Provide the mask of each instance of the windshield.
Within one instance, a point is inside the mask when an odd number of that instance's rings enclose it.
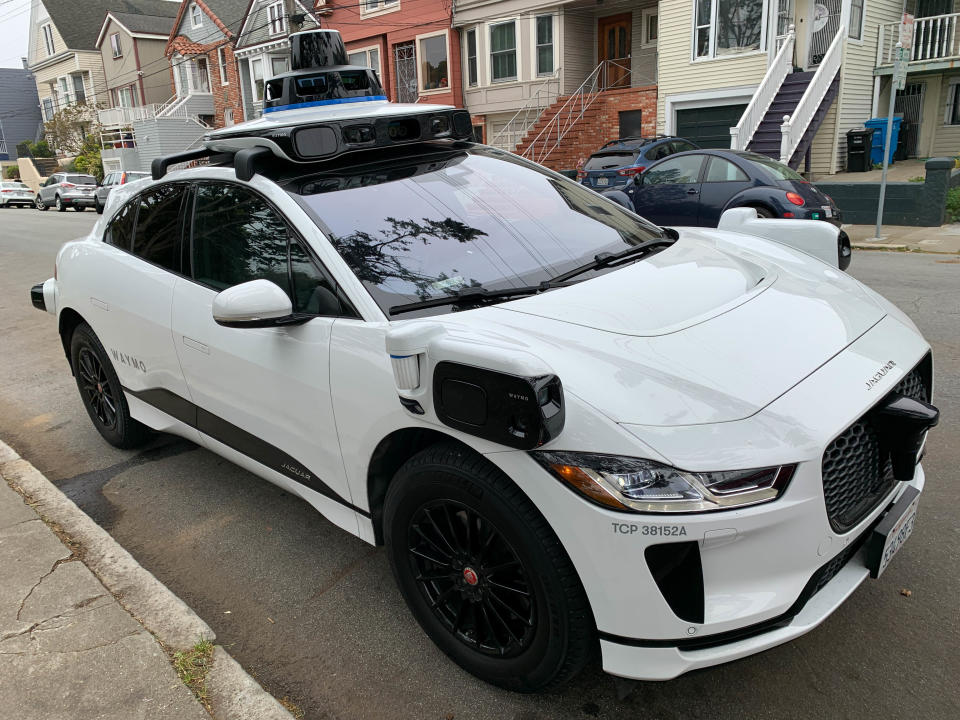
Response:
[[[771,174],[778,180],[793,180],[804,181],[804,177],[785,165],[772,159],[757,155],[743,156],[743,159],[760,169],[765,170]]]
[[[96,181],[91,175],[69,175],[65,177],[65,182],[78,185],[91,184],[95,185]]]
[[[587,171],[595,170],[616,169],[633,163],[637,153],[633,151],[618,151],[600,154],[596,154],[590,157],[584,165],[583,169]]]
[[[346,168],[285,182],[286,189],[300,198],[335,247],[385,312],[392,306],[450,295],[469,286],[498,290],[537,284],[591,260],[600,252],[618,252],[661,235],[658,229],[581,185],[554,175],[536,165],[491,148],[476,146],[468,150],[444,152],[356,169]],[[450,311],[449,306],[422,311],[427,315]]]

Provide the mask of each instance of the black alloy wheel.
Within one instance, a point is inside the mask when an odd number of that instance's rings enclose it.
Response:
[[[36,209],[42,211],[46,211],[48,208],[43,202],[40,195],[38,194],[35,199],[35,205]]]
[[[540,691],[563,684],[581,670],[597,648],[593,615],[577,572],[551,526],[523,491],[495,465],[463,445],[443,442],[425,448],[405,462],[389,484],[383,508],[383,535],[394,576],[411,613],[434,643],[462,668],[488,683],[519,692]]]
[[[514,657],[530,645],[536,629],[537,614],[528,574],[513,547],[494,525],[465,504],[449,500],[437,500],[421,506],[410,522],[408,534],[409,561],[421,592],[438,619],[459,641],[479,652],[496,657]]]
[[[149,428],[132,418],[120,381],[101,343],[89,325],[82,323],[75,328],[70,339],[70,353],[71,363],[83,404],[95,427],[108,442],[117,447],[127,449],[142,445],[150,436]]]

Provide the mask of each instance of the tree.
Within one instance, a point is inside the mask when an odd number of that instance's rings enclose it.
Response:
[[[98,136],[100,127],[97,118],[97,110],[99,106],[90,104],[77,104],[67,106],[57,112],[50,121],[45,123],[45,133],[48,143],[62,155],[79,155],[84,148],[89,136]]]
[[[98,138],[92,134],[88,134],[86,137],[74,162],[77,171],[94,176],[99,183],[102,180],[104,175],[101,158],[101,148]]]
[[[20,180],[20,174],[19,167],[14,165],[6,168],[4,174],[7,179],[11,179]]]

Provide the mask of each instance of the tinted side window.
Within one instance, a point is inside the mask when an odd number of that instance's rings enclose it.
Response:
[[[673,148],[673,152],[682,152],[699,149],[694,145],[686,141],[674,141],[672,144]]]
[[[731,162],[723,158],[713,156],[710,160],[710,164],[705,178],[705,182],[744,182],[748,181],[748,177],[743,171]]]
[[[116,215],[107,228],[104,235],[104,242],[127,251],[131,249],[138,204],[138,199],[126,204]]]
[[[661,159],[671,154],[672,154],[669,143],[663,143],[649,150],[647,157],[653,161]]]
[[[192,253],[194,278],[199,282],[220,290],[255,279],[268,279],[289,293],[287,242],[288,235],[285,222],[267,203],[254,193],[235,185],[210,183],[197,185],[194,216]]]
[[[176,272],[180,272],[179,251],[182,228],[182,206],[187,186],[170,184],[157,187],[143,193],[139,197],[139,208],[133,245],[133,253],[152,263]]]
[[[342,314],[335,286],[314,263],[307,252],[297,240],[291,238],[289,246],[291,278],[293,292],[292,299],[294,312],[329,316]]]
[[[643,183],[648,184],[697,183],[703,159],[703,155],[685,155],[667,160],[646,172]]]

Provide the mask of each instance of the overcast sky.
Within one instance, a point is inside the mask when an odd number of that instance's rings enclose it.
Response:
[[[28,29],[32,0],[0,0],[0,67],[11,67],[18,68],[22,67],[21,58],[27,56],[28,38]]]

